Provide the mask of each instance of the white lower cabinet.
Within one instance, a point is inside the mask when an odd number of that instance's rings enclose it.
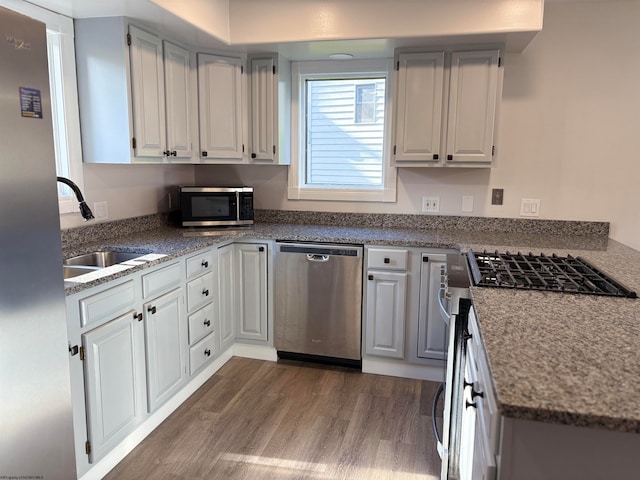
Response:
[[[421,253],[418,330],[418,339],[417,354],[418,358],[446,360],[446,342],[447,330],[441,314],[438,299],[442,270],[446,268],[446,254]]]
[[[268,245],[264,243],[237,243],[227,245],[218,249],[218,274],[220,306],[219,312],[221,336],[220,341],[223,349],[237,340],[252,343],[263,344],[268,341],[268,314],[267,267]]]
[[[220,335],[221,350],[233,344],[235,337],[235,320],[237,308],[235,304],[235,288],[236,280],[234,245],[230,244],[219,248],[217,252],[218,258],[219,311]]]
[[[446,264],[446,250],[426,250],[425,249],[377,246],[366,246],[366,262],[363,303],[364,307],[364,356],[381,357],[398,360],[415,365],[427,365],[434,368],[430,374],[435,380],[443,366],[446,354],[446,326],[439,311],[438,294],[440,286],[441,270]]]
[[[404,358],[405,322],[407,277],[407,272],[386,272],[370,270],[367,277],[366,320],[367,328],[365,352],[372,355],[395,358]]]
[[[84,448],[90,464],[101,458],[137,427],[145,417],[144,401],[145,389],[144,348],[143,325],[138,314],[132,309],[123,315],[106,322],[82,335],[82,350],[79,357],[84,357],[84,375],[86,403],[87,440]]]
[[[185,349],[187,335],[186,320],[183,312],[184,298],[183,290],[179,288],[147,303],[143,307],[145,319],[146,361],[147,367],[148,411],[152,412],[178,391],[185,383],[187,376]]]
[[[267,260],[268,248],[266,244],[245,244],[237,243],[234,248],[237,261],[237,280],[238,308],[236,320],[236,338],[246,340],[267,341]]]
[[[216,314],[216,309],[219,303],[219,299],[216,278],[218,266],[213,249],[208,249],[190,257],[186,261],[187,293],[188,325],[189,365],[189,376],[197,373],[214,360],[220,350],[218,343],[218,318]]]

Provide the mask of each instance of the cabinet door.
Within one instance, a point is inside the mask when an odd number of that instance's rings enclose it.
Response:
[[[236,282],[234,254],[234,245],[232,244],[218,249],[218,274],[219,296],[219,308],[220,338],[221,350],[223,350],[234,342],[235,336],[235,328],[236,309],[235,298]]]
[[[369,271],[366,298],[367,303],[366,324],[366,354],[395,358],[404,358],[404,344],[407,274],[403,273]]]
[[[188,51],[169,42],[164,41],[164,64],[165,70],[167,147],[169,158],[191,158],[193,153],[191,136],[189,111],[190,85],[189,76],[190,68]]]
[[[418,357],[444,360],[446,356],[447,344],[447,328],[441,314],[438,299],[440,285],[441,269],[446,266],[446,255],[422,254],[420,281],[420,300],[418,330]]]
[[[219,56],[207,54],[198,54],[198,79],[201,157],[242,160],[243,154],[242,127],[242,87],[241,76],[242,62],[240,58]]]
[[[456,52],[452,53],[447,135],[447,163],[491,163],[493,154],[494,125],[499,82],[499,50]]]
[[[166,145],[165,94],[163,65],[162,42],[159,38],[130,25],[129,31],[131,38],[130,54],[133,121],[135,144],[134,151],[135,157],[164,157]]]
[[[277,117],[275,107],[275,82],[276,78],[275,71],[275,58],[253,58],[251,62],[251,136],[251,143],[250,152],[252,161],[264,161],[273,162],[276,151],[276,133]]]
[[[395,160],[399,165],[403,162],[438,162],[440,150],[443,96],[444,60],[444,52],[432,52],[430,53],[412,53],[400,54],[398,58],[398,65],[396,99],[396,105]]]
[[[183,312],[184,297],[182,289],[177,289],[144,305],[148,395],[148,411],[152,412],[174,394],[184,383],[187,373],[185,357],[187,348],[187,337],[186,324]]]
[[[238,281],[238,288],[237,293],[239,297],[237,304],[238,306],[236,332],[236,337],[249,340],[267,341],[267,246],[254,244],[236,244],[236,250]]]
[[[85,390],[87,406],[87,426],[90,445],[89,462],[94,463],[112,449],[144,419],[144,353],[143,326],[133,310],[81,336],[85,354]]]

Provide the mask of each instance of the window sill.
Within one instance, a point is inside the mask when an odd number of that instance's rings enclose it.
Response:
[[[391,189],[368,190],[362,189],[351,189],[351,190],[340,188],[313,188],[307,187],[303,188],[295,187],[288,187],[288,200],[307,200],[330,201],[367,202],[396,202],[396,189]]]

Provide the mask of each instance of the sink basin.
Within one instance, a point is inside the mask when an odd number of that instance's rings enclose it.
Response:
[[[68,279],[100,269],[100,267],[81,266],[77,266],[63,265],[63,270],[64,280]]]
[[[74,266],[87,267],[102,268],[107,267],[140,257],[146,254],[146,252],[139,252],[135,253],[129,252],[107,251],[96,251],[67,259],[63,261],[63,266]]]

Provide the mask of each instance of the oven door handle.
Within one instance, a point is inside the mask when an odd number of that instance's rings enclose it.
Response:
[[[445,305],[444,304],[444,299],[446,294],[446,290],[444,287],[440,287],[438,291],[438,301],[441,313],[444,320],[447,325],[449,324],[450,319],[450,315]]]
[[[437,407],[439,400],[441,396],[444,391],[445,384],[441,383],[434,397],[432,408],[432,421],[434,434],[437,444],[437,450],[440,457],[442,459],[444,455],[444,446],[442,442],[442,438],[438,429],[436,420],[437,412]]]

